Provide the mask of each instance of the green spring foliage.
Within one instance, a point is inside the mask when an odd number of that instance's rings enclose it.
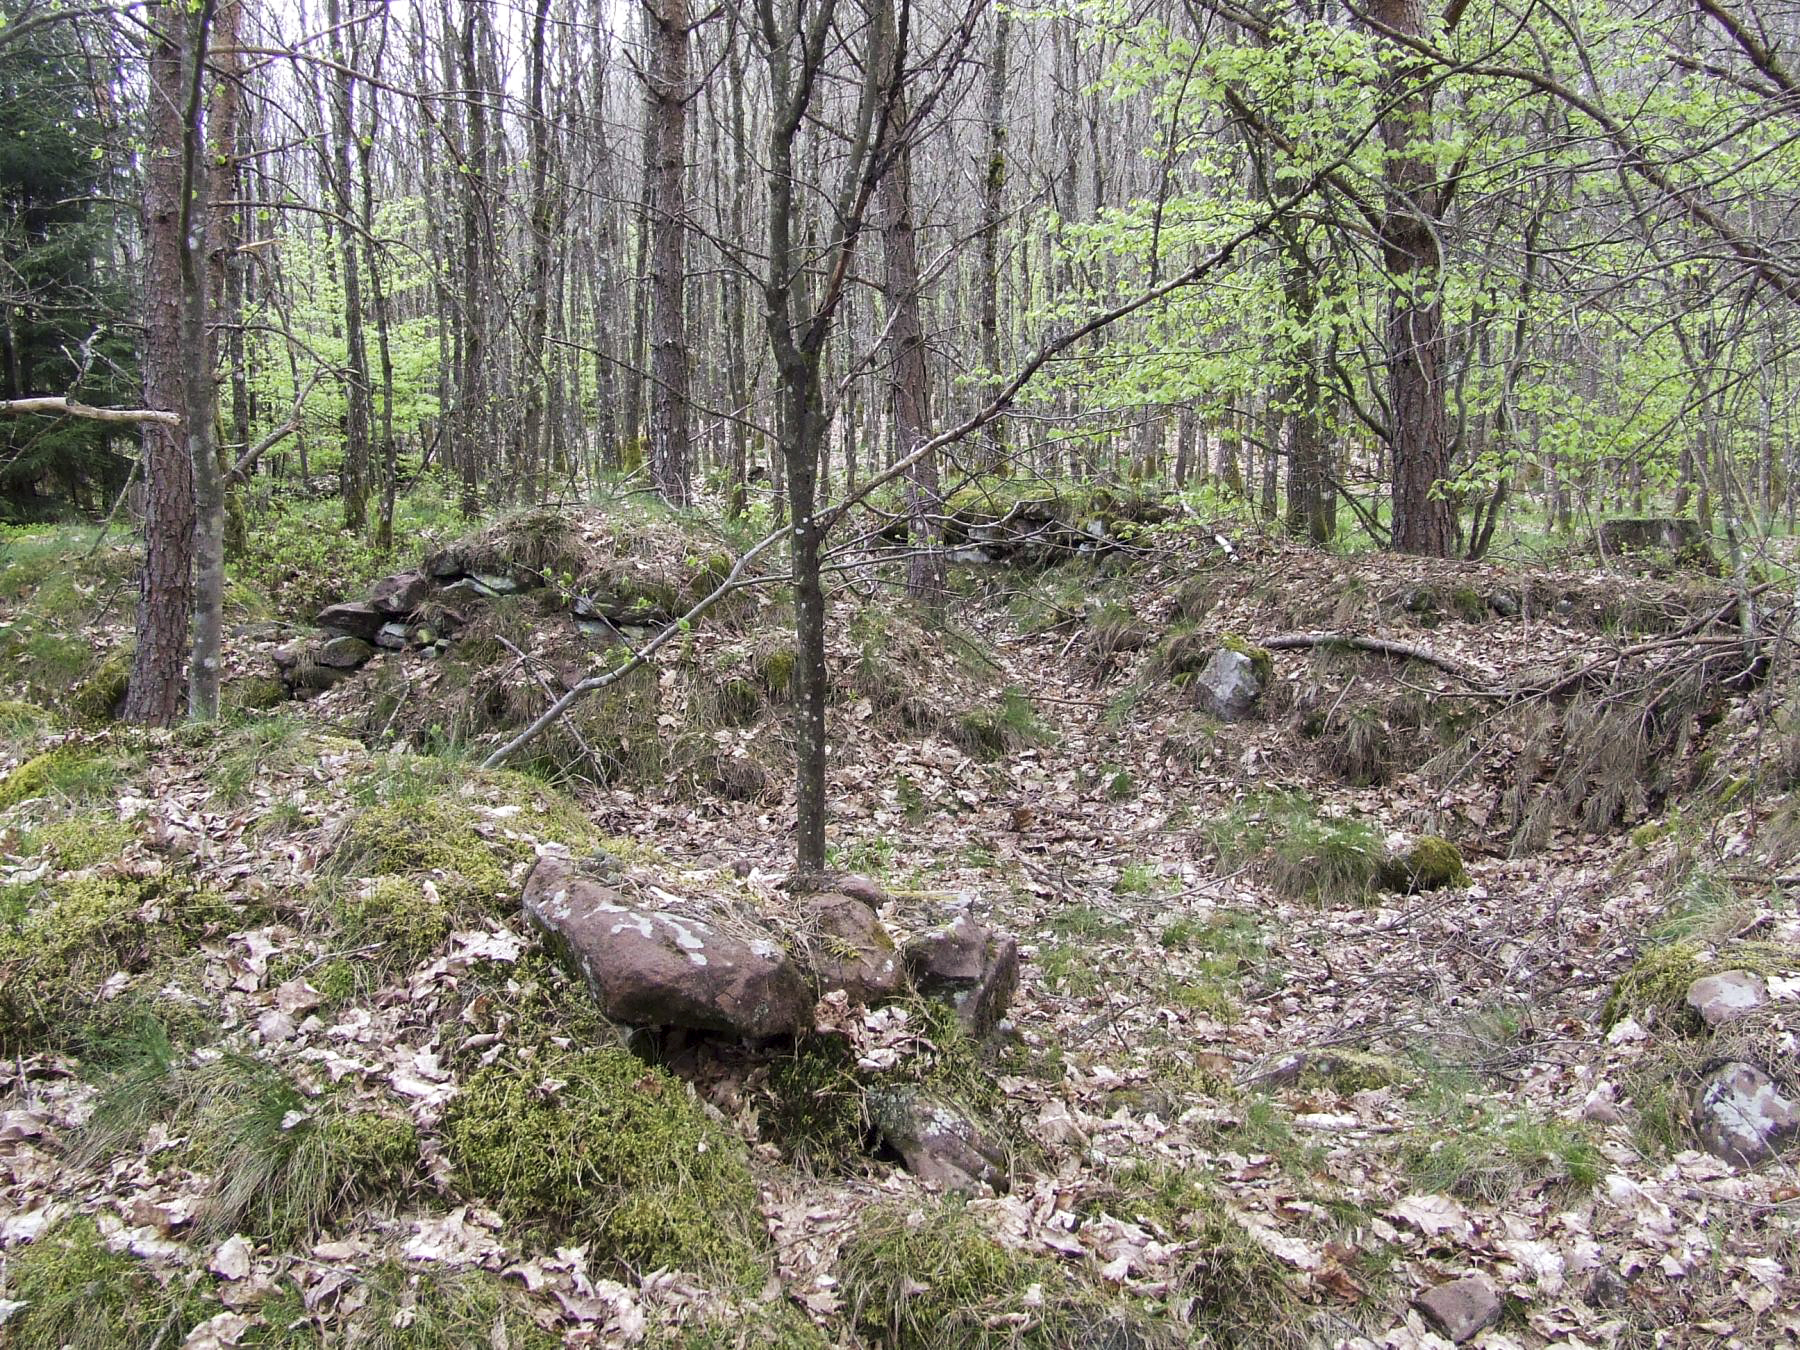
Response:
[[[189,1330],[218,1309],[178,1277],[165,1286],[137,1257],[108,1250],[93,1220],[85,1216],[65,1220],[31,1244],[13,1252],[0,1267],[0,1296],[26,1305],[5,1327],[5,1343],[19,1350],[142,1350],[180,1344]]]
[[[742,1146],[711,1121],[687,1085],[619,1048],[570,1053],[544,1053],[525,1063],[498,1063],[466,1078],[445,1119],[445,1138],[458,1185],[466,1194],[491,1204],[510,1222],[590,1245],[590,1256],[598,1262],[645,1272],[666,1266],[725,1280],[742,1289],[760,1288],[768,1267],[756,1190]]]

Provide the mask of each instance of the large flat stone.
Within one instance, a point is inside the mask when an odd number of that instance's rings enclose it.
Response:
[[[389,619],[388,615],[369,603],[357,601],[328,605],[317,614],[316,621],[320,627],[372,642]]]
[[[402,617],[411,615],[431,595],[435,588],[430,579],[421,572],[415,570],[393,574],[378,581],[370,589],[368,602],[386,615]]]
[[[683,1027],[759,1039],[796,1033],[811,1026],[813,999],[797,966],[782,947],[754,919],[719,901],[652,902],[582,874],[570,860],[548,857],[540,860],[526,881],[522,905],[527,918],[545,933],[553,949],[585,979],[606,1017],[626,1024]]]

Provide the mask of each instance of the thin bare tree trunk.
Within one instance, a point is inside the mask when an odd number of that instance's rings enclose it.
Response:
[[[990,401],[1000,386],[999,276],[1000,272],[999,244],[1007,169],[1007,127],[1005,101],[1011,17],[1010,7],[996,4],[985,90],[985,114],[987,139],[980,236],[979,319],[982,360],[988,375],[987,397]],[[982,467],[992,472],[1005,461],[1006,452],[1004,420],[996,418],[987,429],[980,460]]]

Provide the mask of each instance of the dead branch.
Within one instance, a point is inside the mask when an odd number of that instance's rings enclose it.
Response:
[[[40,396],[0,401],[0,414],[73,416],[100,422],[137,424],[152,423],[178,428],[181,424],[181,417],[173,412],[150,409],[97,408],[63,396]]]
[[[1261,640],[1259,645],[1270,650],[1299,650],[1323,647],[1341,647],[1412,660],[1438,668],[1470,685],[1490,690],[1497,686],[1498,676],[1491,670],[1466,664],[1419,647],[1382,638],[1337,632],[1320,631],[1279,635]]]

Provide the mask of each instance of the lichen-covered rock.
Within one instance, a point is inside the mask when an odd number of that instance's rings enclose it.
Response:
[[[989,1138],[974,1120],[945,1100],[908,1086],[871,1092],[869,1100],[870,1117],[886,1142],[900,1154],[908,1170],[919,1179],[954,1191],[972,1191],[985,1184],[1001,1191],[1006,1187],[1009,1167],[1005,1149]]]
[[[1739,1061],[1722,1065],[1703,1081],[1695,1097],[1694,1127],[1702,1145],[1716,1156],[1737,1166],[1752,1167],[1771,1161],[1800,1133],[1800,1107],[1783,1095],[1767,1074],[1750,1064]]]
[[[393,574],[378,581],[369,589],[368,602],[384,614],[397,617],[410,616],[432,593],[434,588],[429,578],[419,571],[413,570]]]
[[[371,643],[389,619],[388,615],[370,603],[357,601],[328,605],[317,614],[316,621],[319,626],[338,633],[355,637]]]
[[[987,1035],[1003,1015],[1017,986],[1019,971],[1017,943],[1011,936],[996,934],[964,913],[950,924],[921,934],[908,943],[904,952],[905,967],[921,995],[949,1003],[966,1033],[977,1038]]]
[[[1253,655],[1224,646],[1214,651],[1192,681],[1196,699],[1202,709],[1222,721],[1236,722],[1252,717],[1265,684],[1257,674]]]
[[[1734,1020],[1762,1006],[1768,999],[1767,985],[1760,976],[1748,970],[1736,969],[1710,974],[1697,979],[1688,987],[1686,1003],[1708,1027],[1718,1027]]]
[[[584,875],[567,859],[546,856],[536,864],[525,885],[523,903],[527,918],[546,933],[557,953],[584,977],[607,1018],[632,1025],[676,1026],[759,1039],[796,1033],[810,1027],[813,1000],[794,960],[757,922],[718,901],[648,902]]]
[[[841,892],[810,897],[805,906],[809,936],[808,963],[821,996],[842,989],[854,1004],[873,1005],[898,994],[904,979],[898,948],[870,905]]]
[[[1461,1344],[1497,1322],[1501,1316],[1502,1304],[1498,1293],[1487,1278],[1479,1274],[1472,1274],[1434,1287],[1415,1301],[1415,1307],[1453,1343]]]

